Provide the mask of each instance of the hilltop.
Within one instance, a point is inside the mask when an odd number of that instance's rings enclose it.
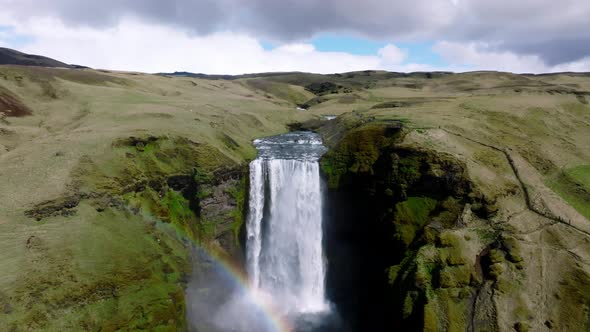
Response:
[[[66,64],[57,60],[49,58],[44,56],[28,54],[17,51],[12,49],[0,47],[0,65],[13,65],[36,66],[48,67],[65,68],[80,68],[81,66],[72,65]]]

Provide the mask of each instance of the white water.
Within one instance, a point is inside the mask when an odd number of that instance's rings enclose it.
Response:
[[[272,297],[276,305],[288,314],[318,313],[328,309],[325,293],[325,265],[322,244],[322,199],[318,160],[324,150],[316,134],[306,133],[294,133],[258,141],[259,158],[250,163],[250,209],[247,224],[247,266],[252,285]]]

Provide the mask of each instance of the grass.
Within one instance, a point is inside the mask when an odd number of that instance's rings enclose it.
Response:
[[[248,85],[258,90],[262,91],[275,97],[281,100],[287,101],[293,105],[302,104],[315,97],[314,95],[301,87],[279,82],[274,82],[266,80],[256,79],[252,79],[246,81]]]
[[[213,220],[198,220],[187,208],[188,200],[177,192],[140,189],[154,179],[161,182],[169,176],[197,172],[198,182],[215,181],[214,172],[220,168],[242,165],[256,156],[251,139],[285,132],[288,123],[309,121],[326,114],[339,115],[339,123],[326,141],[330,143],[341,142],[341,149],[333,149],[321,163],[332,188],[340,185],[346,172],[371,173],[378,157],[375,147],[388,143],[380,127],[371,127],[371,120],[404,119],[404,124],[421,130],[406,135],[402,144],[445,152],[465,162],[469,178],[483,196],[499,203],[501,218],[525,209],[514,176],[502,155],[476,143],[447,134],[446,130],[492,145],[509,148],[524,157],[542,177],[564,168],[563,174],[550,179],[551,187],[588,218],[588,202],[578,188],[588,188],[588,166],[567,169],[569,165],[590,165],[589,141],[590,107],[575,95],[545,92],[549,90],[566,91],[565,85],[590,91],[590,79],[577,75],[524,76],[501,73],[466,73],[454,75],[431,73],[402,74],[371,71],[329,75],[296,73],[237,79],[232,81],[79,70],[0,66],[0,86],[32,113],[28,116],[0,118],[0,308],[11,311],[0,319],[0,330],[10,330],[14,325],[31,330],[115,330],[119,329],[182,330],[184,311],[183,287],[188,267],[188,252],[180,240],[188,225],[199,222],[194,232],[209,235],[218,231]],[[499,231],[477,220],[468,225],[479,235],[458,251],[454,243],[433,249],[437,254],[421,262],[417,279],[431,288],[438,264],[446,264],[456,280],[465,280],[462,261],[471,262],[484,246],[499,239]],[[451,293],[426,290],[428,301],[423,308],[409,296],[407,312],[424,310],[424,329],[463,328],[465,306]],[[40,203],[72,194],[77,190],[89,196],[104,193],[125,199],[125,209],[108,207],[99,213],[95,208],[105,204],[83,199],[73,216],[48,218],[39,222],[26,218],[22,212]],[[409,244],[416,235],[415,226],[427,221],[434,204],[426,198],[412,197],[398,206],[400,239]],[[570,300],[563,306],[549,293],[520,290],[537,304],[548,300],[547,307],[557,308],[554,329],[563,330],[585,320],[580,304]],[[295,111],[294,103],[305,103],[314,97],[303,87],[328,81],[343,87],[338,94],[325,95],[306,112]],[[588,279],[585,270],[563,276],[569,284],[559,285],[562,298],[580,298]],[[238,205],[228,218],[232,221],[229,230],[236,236],[243,223],[244,182],[227,192]],[[401,178],[436,175],[437,169],[422,173],[417,161],[407,160],[400,163]],[[518,253],[507,258],[533,268],[528,257],[540,251],[527,243]],[[557,258],[545,261],[545,271],[562,271],[560,264],[575,264],[573,258],[555,253]],[[410,262],[389,270],[392,281],[412,277]],[[118,144],[132,137],[151,137],[158,139],[141,147]],[[513,218],[505,223],[536,229],[535,218]],[[341,138],[361,124],[370,129],[358,140]],[[513,310],[503,294],[496,294],[500,310]],[[536,272],[526,274],[524,282],[537,286]],[[207,188],[199,193],[201,199],[214,193]],[[546,278],[543,285],[555,285],[558,281]],[[371,109],[374,105],[403,107]],[[560,228],[552,227],[550,231],[562,236]],[[510,278],[509,270],[501,278]]]
[[[31,266],[21,265],[21,277],[11,286],[12,298],[8,303],[12,312],[0,321],[0,329],[7,330],[17,327],[39,330],[70,330],[93,329],[112,330],[136,326],[148,329],[165,328],[184,328],[182,303],[183,291],[182,279],[190,272],[185,246],[176,236],[171,228],[114,210],[106,210],[100,214],[89,205],[83,203],[78,214],[73,220],[60,217],[47,220],[36,227],[33,240],[29,240],[28,254],[37,263]],[[142,316],[135,311],[142,307]]]
[[[581,166],[575,167],[568,170],[566,172],[569,176],[575,180],[587,189],[590,190],[590,165],[583,165]]]
[[[581,214],[590,220],[590,165],[583,165],[561,171],[547,181],[548,186],[557,193]]]

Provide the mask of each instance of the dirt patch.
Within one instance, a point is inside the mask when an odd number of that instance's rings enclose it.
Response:
[[[31,115],[32,111],[23,103],[19,99],[19,98],[7,90],[0,87],[0,113],[2,113],[7,117],[21,117]]]

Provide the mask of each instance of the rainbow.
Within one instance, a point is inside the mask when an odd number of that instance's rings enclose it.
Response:
[[[233,260],[220,248],[211,247],[207,248],[202,245],[198,245],[195,241],[191,241],[192,243],[221,268],[226,277],[233,281],[239,287],[240,291],[248,297],[248,300],[252,302],[262,314],[268,325],[272,328],[273,332],[293,332],[294,328],[284,315],[272,302],[270,296],[252,286],[246,273],[242,267]]]

